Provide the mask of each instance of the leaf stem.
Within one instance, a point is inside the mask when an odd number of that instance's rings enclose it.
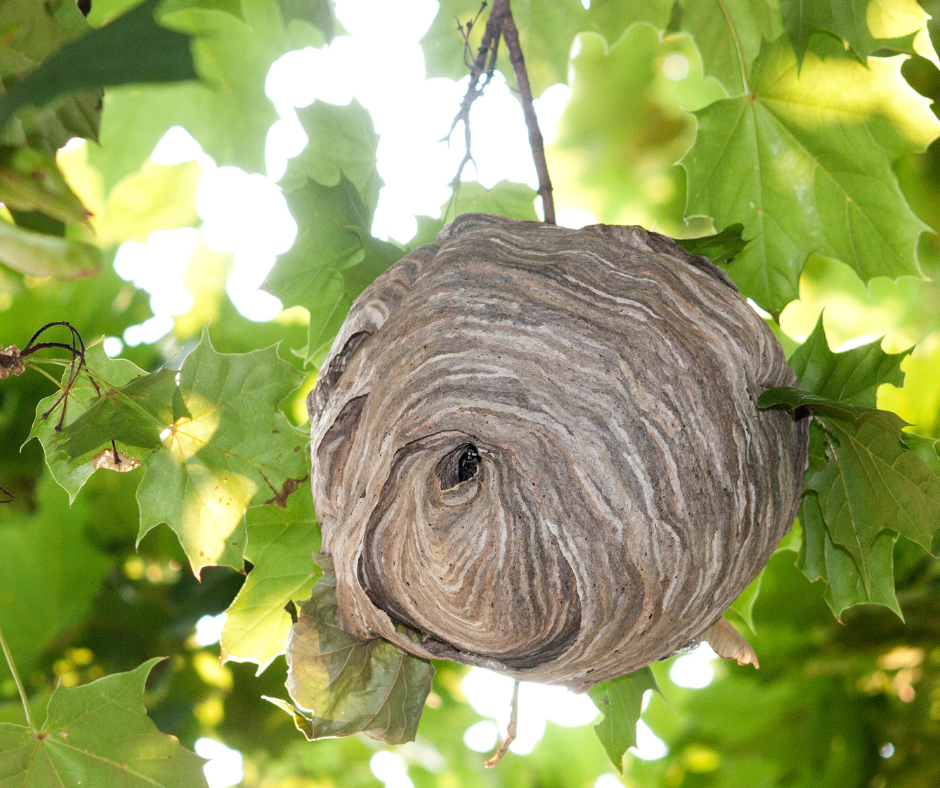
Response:
[[[37,372],[38,372],[51,381],[61,390],[63,387],[59,380],[54,377],[45,370],[36,365],[36,361],[31,361],[30,366]],[[62,365],[64,366],[68,366],[68,362],[63,362]]]
[[[33,720],[25,689],[18,673],[10,650],[6,641],[1,626],[0,629],[0,642],[6,661],[18,690],[24,710],[27,723],[30,729],[34,732],[39,732]]]
[[[741,43],[737,31],[726,4],[726,0],[716,0],[724,15],[734,43],[741,71],[741,76],[745,95],[751,95],[746,66]]]

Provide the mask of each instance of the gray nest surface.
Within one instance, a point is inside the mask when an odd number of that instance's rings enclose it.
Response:
[[[517,678],[584,689],[667,656],[708,629],[762,569],[796,515],[807,456],[807,421],[778,410],[759,411],[756,402],[765,388],[798,384],[774,335],[721,270],[704,258],[691,256],[670,239],[636,227],[598,225],[577,230],[469,213],[443,228],[436,241],[405,256],[370,286],[354,303],[310,397],[314,498],[325,550],[335,562],[340,624],[361,640],[382,636],[414,655],[485,666]],[[407,637],[397,623],[424,634],[420,645]]]

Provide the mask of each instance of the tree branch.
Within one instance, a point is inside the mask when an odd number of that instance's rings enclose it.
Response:
[[[542,197],[544,216],[544,221],[549,224],[555,224],[555,214],[552,187],[544,151],[544,143],[534,108],[531,90],[518,33],[511,11],[509,0],[495,0],[492,16],[500,15],[502,34],[506,43],[517,84],[529,137],[530,146],[539,182],[539,193]]]
[[[465,153],[454,180],[455,190],[459,185],[460,179],[466,164],[473,161],[471,149],[470,110],[474,101],[482,95],[494,74],[500,37],[506,42],[528,132],[531,151],[539,182],[539,193],[543,201],[544,222],[555,225],[555,213],[552,187],[544,151],[544,142],[538,123],[518,31],[511,12],[509,0],[495,0],[487,22],[480,48],[472,64],[469,85],[448,133],[441,141],[449,141],[459,122],[464,123]],[[467,24],[466,29],[458,23],[458,27],[463,36],[467,47],[474,21]],[[480,12],[487,6],[484,2]]]

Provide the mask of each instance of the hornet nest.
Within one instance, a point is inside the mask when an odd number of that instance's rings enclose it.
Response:
[[[410,654],[484,666],[521,680],[558,684],[580,691],[670,655],[696,639],[707,639],[723,655],[754,662],[751,648],[720,616],[766,564],[796,515],[807,456],[808,422],[778,410],[758,411],[757,398],[767,388],[798,384],[775,337],[723,272],[705,258],[690,255],[671,239],[636,227],[598,225],[577,230],[469,213],[444,228],[435,242],[409,253],[374,282],[353,304],[310,396],[314,498],[325,550],[334,560],[339,623],[361,641],[382,636]],[[396,622],[423,634],[420,644],[409,638]]]

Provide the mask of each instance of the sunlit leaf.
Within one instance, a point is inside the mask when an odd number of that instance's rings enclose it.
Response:
[[[808,256],[814,252],[834,257],[850,265],[865,282],[874,277],[919,274],[915,245],[925,226],[905,204],[890,162],[905,152],[923,149],[940,131],[940,125],[924,99],[912,91],[900,76],[901,59],[871,60],[868,68],[835,50],[826,59],[809,52],[798,75],[794,53],[786,40],[764,48],[750,76],[753,96],[719,100],[697,113],[699,124],[697,141],[682,161],[689,177],[688,213],[710,215],[719,226],[742,221],[750,242],[729,272],[744,293],[771,311],[778,311],[798,296],[797,283]]]
[[[681,27],[691,34],[701,55],[705,74],[719,80],[732,95],[744,93],[745,77],[760,52],[762,40],[773,41],[784,31],[776,0],[679,0],[682,10]]]
[[[151,233],[158,230],[168,230],[194,225],[198,220],[195,201],[196,190],[202,170],[198,163],[190,162],[172,165],[160,165],[147,161],[139,172],[130,175],[119,183],[109,194],[103,210],[93,221],[98,244],[105,247],[129,241],[144,242]]]
[[[38,732],[23,726],[0,722],[0,785],[59,788],[66,785],[172,788],[186,788],[206,785],[203,769],[204,761],[181,745],[176,737],[162,733],[147,715],[143,703],[145,683],[151,670],[161,659],[150,659],[134,671],[107,676],[84,686],[69,688],[58,685],[49,701],[46,720]]]
[[[228,610],[221,641],[223,660],[254,661],[262,672],[278,654],[283,653],[292,622],[284,607],[289,601],[308,598],[319,570],[312,557],[320,549],[320,530],[315,518],[310,486],[303,482],[298,491],[287,498],[286,506],[268,505],[249,508],[246,514],[247,538],[245,558],[255,564],[238,595]]]
[[[117,362],[114,366],[103,364],[99,358],[95,367],[105,370],[104,386],[100,384],[101,396],[87,404],[85,411],[65,427],[60,445],[70,460],[79,460],[113,440],[119,441],[123,444],[149,450],[160,446],[161,436],[181,414],[186,413],[176,382],[176,371],[163,368],[153,373],[133,375],[138,371],[134,365],[127,361]],[[112,374],[116,381],[129,378],[123,385],[110,385],[107,380]],[[79,391],[88,397],[89,393],[83,389]]]
[[[640,718],[644,693],[648,690],[659,691],[656,680],[650,668],[646,667],[615,679],[596,684],[588,693],[605,717],[595,725],[595,731],[615,767],[623,773],[623,757],[629,747],[636,745],[636,726]]]
[[[285,195],[291,213],[298,225],[297,238],[289,251],[279,256],[266,281],[266,288],[287,306],[302,306],[310,312],[309,340],[304,359],[314,363],[338,330],[354,298],[381,273],[402,256],[403,251],[395,245],[372,238],[365,228],[371,225],[372,211],[363,202],[353,184],[344,177],[337,186],[328,187],[308,179],[302,187],[293,189]]]
[[[264,151],[268,130],[279,117],[264,88],[270,65],[285,52],[286,40],[281,17],[276,0],[241,0],[242,18],[222,10],[196,7],[169,8],[160,18],[161,24],[197,37],[192,46],[200,82],[118,88],[107,91],[101,130],[101,148],[90,151],[90,160],[101,172],[107,189],[129,174],[138,171],[168,129],[176,124],[186,129],[218,165],[236,165],[249,172],[265,172]]]
[[[94,276],[99,272],[102,262],[100,249],[94,245],[71,239],[47,235],[18,227],[0,219],[0,263],[23,274],[34,277],[50,277],[62,280],[69,280]]]
[[[825,31],[846,41],[861,58],[866,58],[878,49],[891,49],[912,54],[917,53],[936,62],[937,58],[927,31],[928,15],[915,0],[780,0],[780,9],[786,29],[797,55],[798,61],[802,61],[811,35],[818,31]]]
[[[54,478],[69,494],[70,500],[74,501],[76,495],[96,469],[88,456],[101,442],[96,439],[92,441],[93,445],[83,452],[86,456],[73,460],[63,446],[71,431],[56,432],[62,405],[43,418],[59,398],[58,392],[38,402],[36,416],[28,439],[39,439],[45,453],[46,463]],[[128,360],[108,358],[100,342],[89,347],[85,354],[85,362],[91,375],[82,373],[68,391],[65,426],[70,427],[87,410],[89,403],[96,399],[99,390],[103,393],[111,392],[144,375],[144,371]],[[61,385],[65,387],[70,373],[68,367],[63,374]],[[104,400],[113,403],[117,396]],[[105,451],[112,452],[110,444]],[[171,376],[169,384],[175,386]],[[91,383],[92,377],[98,389]],[[106,414],[102,419],[108,421]]]
[[[205,565],[224,565],[242,569],[246,535],[244,516],[249,505],[262,503],[278,493],[287,480],[306,477],[308,464],[304,438],[277,409],[277,405],[300,384],[301,376],[293,366],[279,358],[275,347],[243,354],[217,354],[204,331],[201,342],[185,360],[180,372],[179,392],[188,415],[178,416],[162,439],[162,449],[151,455],[137,492],[141,515],[140,539],[159,523],[166,523],[176,532],[197,576]]]
[[[588,9],[588,18],[593,28],[605,38],[608,47],[613,47],[618,43],[629,26],[638,22],[644,22],[661,31],[668,23],[675,0],[592,0]]]
[[[390,744],[398,744],[414,739],[434,671],[430,663],[406,654],[390,643],[379,638],[362,643],[338,626],[335,596],[335,578],[332,559],[324,554],[318,554],[317,561],[323,574],[314,586],[311,597],[303,603],[289,637],[286,650],[289,669],[287,685],[291,696],[301,709],[301,714],[294,711],[296,724],[309,740],[331,736],[344,736],[359,732]],[[312,716],[303,715],[302,710],[312,711]]]
[[[379,135],[375,133],[370,113],[354,99],[347,106],[338,106],[315,100],[309,107],[297,109],[297,116],[309,139],[307,146],[298,156],[290,160],[283,182],[285,189],[289,190],[291,181],[300,185],[307,176],[323,186],[338,186],[343,175],[355,186],[364,203],[373,211],[378,199],[378,193],[383,183],[376,169]]]
[[[533,204],[537,193],[527,185],[503,180],[488,189],[475,181],[461,182],[458,187],[455,206],[448,211],[446,218],[451,219],[460,214],[477,212],[501,215],[511,218],[536,221],[538,218]]]
[[[0,552],[4,565],[0,578],[0,624],[21,672],[27,675],[33,670],[37,659],[56,636],[60,635],[87,615],[113,561],[89,542],[85,535],[91,512],[81,500],[70,510],[68,497],[48,475],[39,482],[37,512],[29,515],[4,512],[0,535]],[[0,658],[0,682],[9,676],[5,661]],[[4,760],[0,746],[0,764]]]
[[[19,107],[27,105],[42,107],[64,94],[108,86],[155,82],[176,82],[196,77],[188,36],[160,26],[153,18],[158,0],[147,1],[103,27],[90,31],[46,58],[40,66],[15,84],[7,95],[0,97],[0,128],[4,125]]]

